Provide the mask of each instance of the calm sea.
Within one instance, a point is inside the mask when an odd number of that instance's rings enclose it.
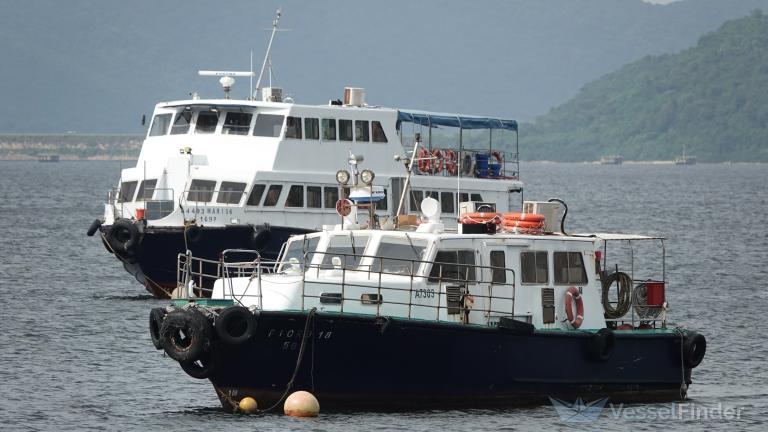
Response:
[[[701,330],[708,338],[707,357],[695,372],[688,405],[671,408],[665,404],[608,407],[594,423],[563,423],[552,406],[490,410],[417,411],[405,413],[324,413],[317,419],[301,420],[274,414],[257,418],[222,412],[210,383],[189,378],[174,362],[152,348],[147,331],[148,311],[166,302],[151,299],[97,240],[84,234],[92,220],[101,214],[105,191],[116,183],[121,162],[0,162],[0,283],[4,297],[0,303],[0,430],[232,431],[237,430],[510,430],[676,430],[729,429],[763,431],[768,429],[768,350],[765,315],[768,310],[768,165],[739,164],[682,166],[662,165],[523,164],[521,172],[527,184],[526,199],[542,200],[555,196],[567,201],[570,211],[566,228],[571,231],[615,231],[666,234],[668,294],[673,322]],[[716,408],[740,410],[740,419],[723,419]]]

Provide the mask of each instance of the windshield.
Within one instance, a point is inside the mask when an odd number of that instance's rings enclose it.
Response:
[[[427,244],[424,240],[411,239],[409,236],[405,238],[383,238],[378,246],[372,266],[373,271],[380,272],[387,274],[406,274],[411,275],[417,272],[422,261]]]
[[[307,254],[316,250],[320,237],[307,238],[306,236],[298,236],[291,239],[288,243],[282,257],[278,273],[284,273],[289,271],[294,272],[304,271],[306,269],[305,260],[305,254],[311,261],[311,254]]]
[[[336,235],[331,238],[325,253],[323,254],[320,269],[333,269],[337,267],[334,264],[334,258],[339,258],[341,262],[341,268],[346,269],[354,269],[358,267],[363,253],[370,238],[368,234],[348,234],[344,235]]]

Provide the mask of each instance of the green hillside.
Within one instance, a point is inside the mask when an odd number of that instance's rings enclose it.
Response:
[[[594,160],[609,154],[620,154],[631,160],[669,160],[680,154],[686,145],[688,155],[696,156],[701,161],[768,161],[768,16],[756,10],[750,16],[727,22],[719,29],[700,38],[696,46],[678,53],[643,58],[584,86],[574,98],[538,118],[535,123],[521,128],[521,153],[525,159],[575,161]]]

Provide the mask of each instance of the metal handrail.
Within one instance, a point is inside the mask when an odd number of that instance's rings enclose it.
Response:
[[[408,318],[412,318],[414,307],[435,308],[438,320],[442,310],[449,311],[448,303],[442,305],[442,295],[448,296],[448,292],[438,289],[435,293],[438,305],[413,303],[415,279],[423,279],[428,284],[435,284],[442,286],[454,284],[466,287],[471,284],[481,286],[488,285],[488,295],[482,291],[471,294],[474,299],[488,299],[486,307],[480,310],[468,308],[464,303],[458,306],[460,315],[469,311],[482,311],[488,320],[496,316],[514,316],[514,307],[516,294],[515,273],[513,269],[496,266],[489,266],[374,256],[370,255],[335,253],[331,255],[340,257],[345,264],[348,258],[354,259],[356,264],[352,267],[330,268],[322,262],[311,264],[316,254],[324,255],[329,252],[306,252],[304,258],[302,268],[301,293],[301,308],[306,309],[306,299],[320,299],[321,296],[306,293],[307,282],[316,285],[331,285],[340,288],[339,314],[344,315],[345,301],[362,301],[361,299],[347,297],[350,288],[358,288],[375,289],[378,294],[375,315],[380,317],[382,306],[387,305],[408,306]],[[179,255],[179,276],[189,269],[186,260],[216,265],[216,275],[204,275],[202,271],[189,273],[193,277],[222,277],[229,280],[230,294],[234,299],[234,294],[231,283],[233,277],[247,277],[258,280],[258,289],[259,305],[262,306],[263,294],[261,288],[261,277],[265,268],[274,270],[281,264],[271,262],[265,265],[258,255],[256,260],[243,262],[225,263],[225,257],[228,252],[257,252],[248,250],[229,250],[222,253],[222,260],[216,261]],[[400,276],[409,278],[408,287],[393,287],[384,285],[382,276]],[[491,281],[494,269],[501,269],[512,274],[511,282],[500,283]],[[445,265],[464,267],[465,276],[447,277],[442,273]],[[409,292],[408,302],[385,300],[384,292]],[[439,275],[434,277],[419,271],[424,263],[434,265],[441,265]],[[408,271],[387,271],[382,264],[384,260],[405,263],[399,267]],[[493,300],[509,300],[513,306],[508,310],[498,310],[493,308]],[[510,296],[493,295],[493,286],[509,286],[512,291]],[[320,277],[320,271],[334,271],[342,272],[331,280]],[[475,280],[469,279],[470,266],[474,268]],[[359,265],[364,259],[372,259],[371,264]],[[364,279],[358,280],[350,274],[365,275]],[[462,297],[470,295],[468,291],[462,290]],[[243,293],[240,299],[253,295]],[[307,281],[308,274],[315,276]],[[377,260],[379,270],[374,270]],[[490,276],[491,280],[486,280],[485,274]],[[238,270],[231,274],[230,269]]]

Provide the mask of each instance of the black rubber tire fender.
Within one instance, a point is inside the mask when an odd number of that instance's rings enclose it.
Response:
[[[190,377],[198,379],[206,379],[211,377],[215,371],[217,366],[217,358],[215,354],[208,352],[204,352],[200,358],[195,361],[185,361],[179,362],[181,367]]]
[[[151,341],[155,348],[159,350],[163,349],[163,343],[161,335],[161,330],[162,326],[166,313],[165,308],[152,308],[149,315],[149,329],[150,337]]]
[[[102,224],[102,221],[99,219],[95,219],[90,226],[87,231],[87,236],[92,237],[96,232]]]
[[[683,359],[685,367],[692,369],[698,366],[702,361],[706,352],[706,338],[702,335],[696,332],[690,332],[685,337],[683,343]]]
[[[107,234],[107,241],[114,251],[130,255],[134,255],[139,242],[139,230],[130,220],[124,219],[118,219],[111,226]]]
[[[249,341],[255,333],[257,325],[257,321],[254,315],[248,308],[241,306],[230,306],[221,311],[215,321],[215,328],[218,339],[223,343],[229,345],[240,345]]]
[[[160,332],[164,351],[170,357],[180,362],[192,362],[200,359],[204,352],[210,345],[212,332],[210,321],[202,313],[191,310],[176,310],[166,315]]]
[[[592,360],[603,362],[611,358],[613,354],[615,346],[615,334],[612,329],[603,328],[594,333],[590,338],[588,347],[589,355]]]

